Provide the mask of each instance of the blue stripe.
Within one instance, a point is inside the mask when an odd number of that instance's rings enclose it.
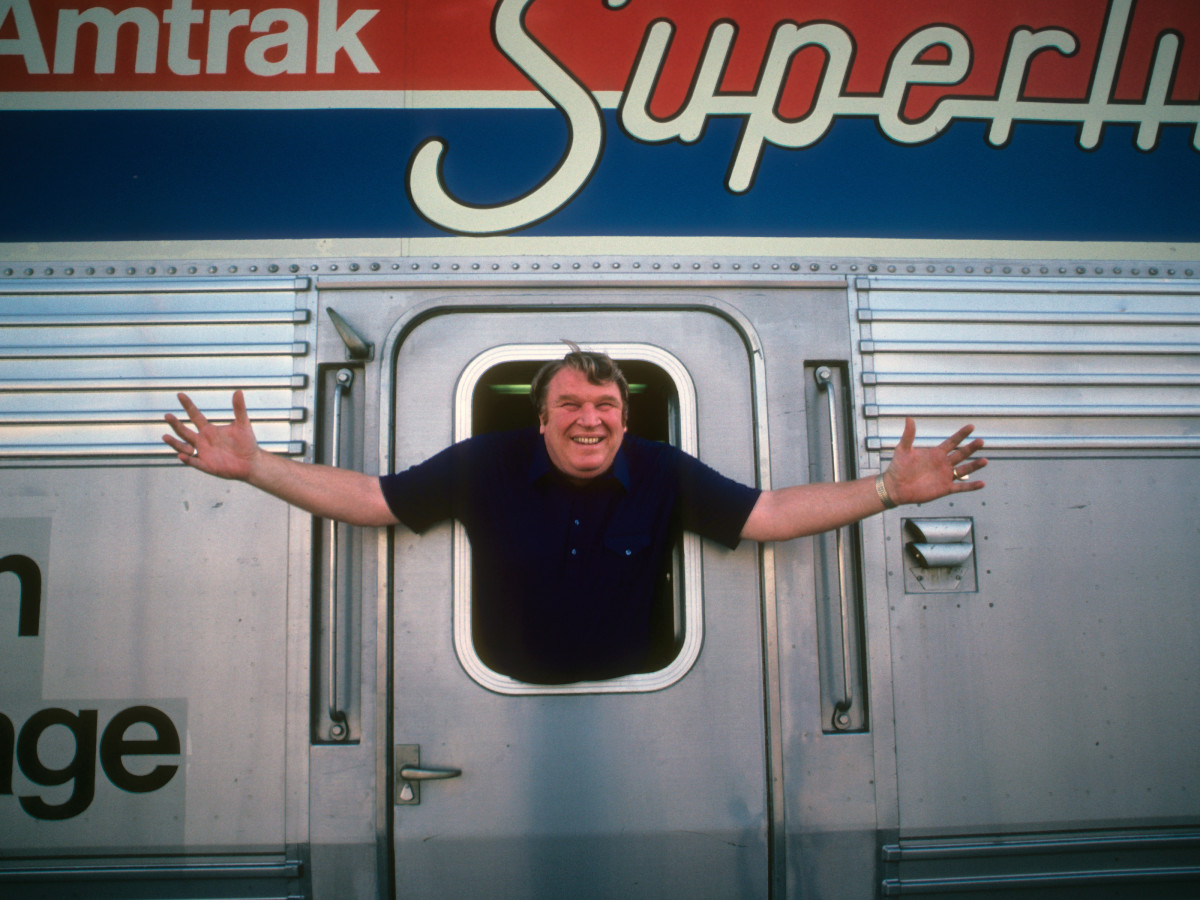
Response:
[[[558,112],[517,110],[394,111],[366,110],[0,112],[0,161],[6,184],[0,199],[0,241],[45,241],[434,236],[442,233],[414,212],[404,190],[405,169],[415,147],[428,136],[443,136],[449,143],[444,172],[451,192],[468,203],[503,203],[529,190],[551,171],[564,151],[567,128]],[[766,147],[754,187],[744,195],[731,194],[723,185],[741,125],[736,120],[714,120],[697,144],[643,145],[621,133],[610,110],[604,154],[590,182],[566,208],[523,233],[530,235],[698,235],[1199,242],[1200,155],[1190,148],[1191,128],[1165,127],[1158,149],[1145,154],[1133,147],[1133,127],[1111,126],[1097,151],[1079,150],[1074,127],[1020,123],[1004,149],[988,147],[983,123],[957,122],[936,140],[917,147],[893,145],[868,120],[840,120],[821,143],[802,151]]]

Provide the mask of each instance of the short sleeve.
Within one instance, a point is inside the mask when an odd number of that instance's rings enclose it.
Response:
[[[691,456],[681,452],[678,472],[680,520],[683,528],[720,543],[732,549],[736,548],[741,539],[741,533],[761,493],[759,489],[741,483],[725,476]]]
[[[454,445],[443,450],[427,460],[402,472],[380,476],[380,486],[389,508],[399,521],[419,535],[438,522],[453,518],[455,487],[459,480],[465,451],[462,445]]]

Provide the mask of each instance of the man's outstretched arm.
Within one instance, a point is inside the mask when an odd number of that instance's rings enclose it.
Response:
[[[263,450],[258,444],[247,412],[243,393],[239,390],[233,394],[234,422],[224,426],[212,425],[186,394],[177,395],[194,428],[189,428],[171,413],[164,416],[174,433],[163,436],[163,440],[178,452],[180,462],[216,477],[243,481],[315,515],[355,525],[378,526],[393,525],[398,522],[386,504],[377,477],[349,470],[299,462]]]
[[[876,489],[875,475],[852,481],[803,485],[763,492],[742,529],[742,538],[760,541],[780,541],[818,533],[850,524],[882,511],[885,507]],[[978,490],[985,486],[984,482],[963,480],[987,464],[987,459],[971,457],[984,445],[980,438],[963,444],[973,430],[973,426],[965,426],[936,447],[914,448],[915,422],[909,417],[890,464],[883,475],[888,496],[895,505],[928,502],[953,493]]]

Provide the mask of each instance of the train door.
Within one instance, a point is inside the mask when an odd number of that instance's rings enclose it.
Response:
[[[550,686],[527,684],[492,670],[482,658],[471,620],[471,552],[459,527],[444,524],[420,537],[397,527],[391,557],[391,622],[394,874],[397,897],[767,896],[769,853],[760,577],[757,549],[747,543],[733,551],[693,537],[683,539],[665,576],[662,654],[650,671],[605,681]],[[471,301],[396,327],[389,339],[391,424],[390,468],[402,470],[477,430],[508,423],[505,398],[523,391],[533,365],[564,354],[563,336],[621,359],[633,386],[632,407],[649,417],[635,427],[679,444],[731,477],[753,484],[755,453],[751,367],[743,338],[729,321],[699,307],[661,310],[582,304],[559,307],[509,297],[502,308]],[[535,424],[532,408],[523,398],[522,424]]]

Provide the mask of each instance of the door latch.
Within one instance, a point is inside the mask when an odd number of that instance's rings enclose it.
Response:
[[[462,774],[461,769],[453,768],[420,767],[420,746],[415,744],[394,746],[395,783],[394,788],[394,804],[399,805],[418,805],[420,801],[420,786],[422,781],[441,780],[455,778]]]

